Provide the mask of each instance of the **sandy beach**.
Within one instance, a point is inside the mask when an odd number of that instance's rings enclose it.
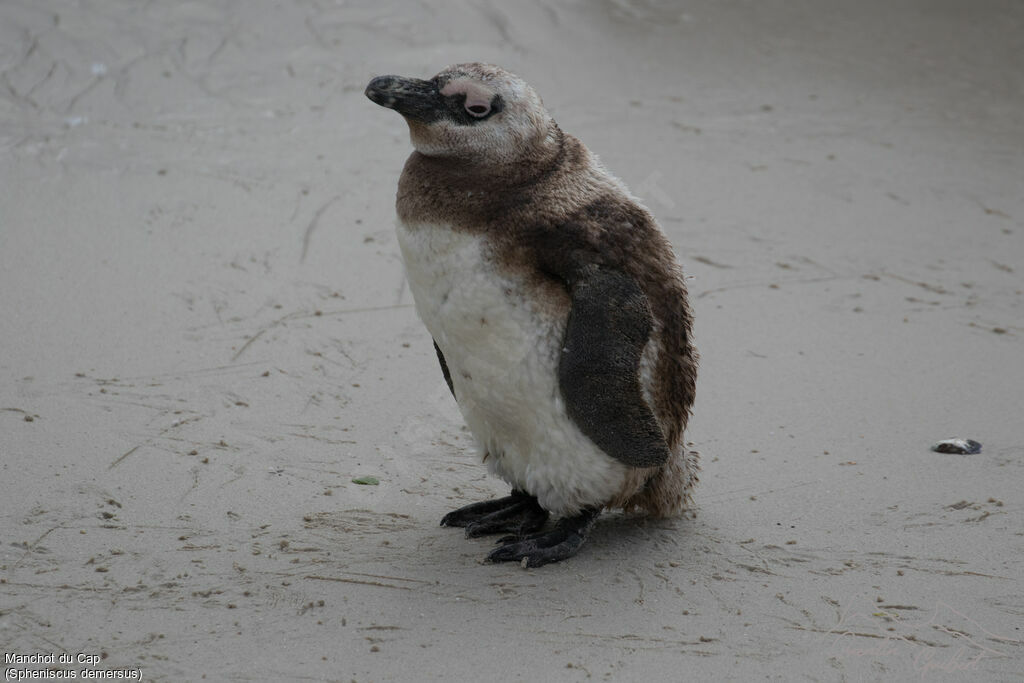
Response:
[[[1024,6],[1014,1],[938,2],[575,0],[441,2],[5,0],[0,7],[0,637],[8,679],[30,671],[119,672],[149,681],[747,681],[1022,681],[1024,660]],[[659,521],[606,513],[577,557],[538,569],[481,562],[493,543],[437,524],[448,510],[508,491],[481,466],[406,287],[394,231],[394,187],[410,147],[406,124],[362,95],[369,78],[389,72],[426,78],[463,60],[498,63],[532,83],[562,128],[580,138],[646,203],[670,237],[688,278],[702,367],[688,439],[704,465],[692,515]],[[935,453],[929,447],[948,436],[975,439],[984,447],[975,455]]]

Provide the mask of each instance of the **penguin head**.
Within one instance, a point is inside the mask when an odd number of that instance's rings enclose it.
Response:
[[[552,142],[558,128],[534,90],[521,79],[497,66],[478,63],[451,65],[429,80],[388,75],[374,78],[364,92],[371,101],[400,113],[407,121],[413,146],[423,155],[431,157],[448,157],[471,163],[513,163],[532,156]]]

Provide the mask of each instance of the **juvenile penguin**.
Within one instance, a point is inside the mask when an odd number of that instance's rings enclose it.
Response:
[[[391,76],[374,77],[364,92],[374,103],[398,111],[407,121],[414,150],[405,164],[397,190],[398,238],[416,310],[432,337],[443,375],[490,471],[512,486],[511,496],[461,507],[445,516],[440,524],[465,528],[466,536],[505,533],[489,561],[521,561],[535,567],[575,555],[602,509],[620,509],[658,516],[676,515],[688,505],[698,471],[697,454],[686,451],[683,436],[694,398],[698,354],[691,341],[691,313],[682,276],[670,244],[653,217],[578,139],[561,131],[531,87],[515,75],[493,65],[471,63],[450,66],[429,80]],[[550,514],[559,520],[542,532]]]

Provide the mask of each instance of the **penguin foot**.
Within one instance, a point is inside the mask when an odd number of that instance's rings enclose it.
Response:
[[[600,511],[599,509],[590,509],[575,516],[561,519],[552,531],[533,534],[525,537],[509,536],[499,540],[501,546],[490,553],[487,559],[491,562],[520,561],[526,560],[526,567],[539,567],[546,564],[563,560],[575,555],[584,542]]]
[[[513,491],[511,496],[469,505],[449,513],[442,518],[440,526],[464,527],[467,538],[499,533],[512,533],[519,536],[540,530],[550,514],[540,506],[536,498],[521,491]]]

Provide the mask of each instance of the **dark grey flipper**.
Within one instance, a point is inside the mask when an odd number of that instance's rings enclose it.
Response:
[[[551,531],[534,534],[525,538],[507,537],[500,540],[503,545],[490,553],[487,559],[492,562],[519,561],[526,559],[526,567],[536,567],[566,559],[576,554],[584,542],[599,513],[599,509],[588,509],[578,515],[561,519]]]
[[[522,491],[514,490],[510,496],[494,500],[471,504],[447,514],[441,521],[441,526],[464,527],[467,538],[499,533],[512,533],[518,536],[539,530],[548,519],[549,513],[540,506],[536,498]]]
[[[559,366],[559,384],[569,415],[585,435],[610,456],[631,467],[650,467],[664,464],[670,456],[668,445],[655,416],[643,397],[639,375],[639,363],[653,327],[653,317],[644,292],[634,279],[617,271],[590,265],[577,270],[569,284],[572,301]]]
[[[434,346],[442,371],[445,380],[454,398],[455,396],[455,392],[449,369],[444,356],[442,352],[434,340]]]

